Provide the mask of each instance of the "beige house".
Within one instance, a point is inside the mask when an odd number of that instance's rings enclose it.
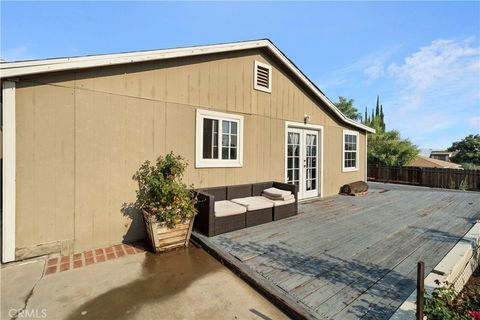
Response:
[[[451,159],[457,152],[448,151],[440,150],[432,151],[431,150],[430,157],[430,158],[447,162],[451,160]]]
[[[295,183],[299,186],[299,198],[323,197],[337,194],[341,185],[366,178],[366,133],[374,130],[345,117],[333,104],[286,56],[268,40],[252,41],[174,49],[17,62],[1,62],[3,155],[2,262],[57,252],[67,254],[144,237],[142,221],[121,211],[123,204],[135,200],[136,183],[131,178],[144,160],[152,160],[171,151],[186,157],[190,162],[185,181],[197,187],[206,187],[258,182],[273,180]]]

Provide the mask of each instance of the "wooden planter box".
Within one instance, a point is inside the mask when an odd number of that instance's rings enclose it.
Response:
[[[143,216],[148,238],[151,245],[155,252],[161,252],[183,246],[187,247],[188,245],[193,223],[194,217],[184,223],[179,223],[173,228],[168,228],[164,222],[158,222],[156,217],[143,212]]]

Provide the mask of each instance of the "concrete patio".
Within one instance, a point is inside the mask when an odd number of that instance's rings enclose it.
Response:
[[[480,216],[480,198],[478,193],[389,184],[371,183],[369,194],[363,197],[336,196],[304,203],[299,206],[300,215],[286,219],[209,238],[196,234],[199,240],[211,250],[235,267],[239,273],[244,274],[263,290],[289,305],[305,317],[324,319],[388,319],[399,306],[415,290],[416,264],[420,259],[425,262],[426,275],[450,250]]]
[[[2,266],[0,273],[1,279],[1,319],[193,319],[288,319],[285,315],[259,294],[203,250],[194,246],[188,248],[159,255],[144,252],[57,273],[44,275],[46,259],[40,259]]]

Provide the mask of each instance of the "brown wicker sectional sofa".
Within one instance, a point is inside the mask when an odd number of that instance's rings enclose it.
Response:
[[[298,203],[296,186],[284,183],[270,181],[268,182],[227,186],[198,189],[198,202],[197,207],[198,213],[194,221],[194,228],[209,237],[228,232],[269,222],[289,217],[297,214]],[[263,190],[274,187],[281,190],[290,191],[294,196],[295,201],[291,203],[285,204],[280,201],[269,201],[262,196]]]

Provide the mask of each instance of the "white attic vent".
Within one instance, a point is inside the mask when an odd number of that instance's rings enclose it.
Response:
[[[254,89],[265,92],[271,93],[272,71],[272,67],[269,65],[261,63],[262,62],[255,61],[254,74]]]

